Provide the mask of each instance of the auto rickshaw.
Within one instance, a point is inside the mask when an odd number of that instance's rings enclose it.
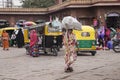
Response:
[[[29,33],[31,29],[32,31],[34,28],[37,32],[39,36],[42,36],[42,44],[40,49],[39,47],[39,53],[37,52],[31,55],[35,57],[39,55],[37,54],[41,54],[41,52],[44,52],[46,55],[48,52],[52,52],[54,56],[57,56],[58,54],[58,52],[62,46],[62,29],[58,27],[53,27],[51,23],[50,22],[46,22],[46,23],[39,24],[35,26],[29,27],[28,29]]]
[[[45,30],[45,37],[44,35],[45,39],[45,47],[47,48],[51,48],[51,49],[53,53],[53,54],[57,56],[57,53],[62,46],[62,28],[56,27],[54,27],[50,24],[52,23],[46,23]]]
[[[1,28],[0,31],[0,36],[2,36],[3,30],[7,30],[6,31],[9,35],[10,39],[12,34],[16,29],[17,31],[17,28],[15,27],[7,27],[5,28]],[[9,39],[10,45],[11,46],[12,45],[12,41],[10,40]],[[1,44],[1,46],[2,46],[2,45]]]
[[[89,52],[93,55],[91,56],[95,56],[96,52],[96,45],[95,32],[94,28],[90,26],[87,26],[83,25],[82,27],[82,31],[77,30],[73,30],[73,32],[76,36],[78,46],[76,48],[78,53],[79,52]]]
[[[0,31],[0,35],[2,35],[3,30],[7,30],[5,31],[9,33],[9,35],[11,35],[13,31],[17,30],[19,28],[13,27],[8,27],[6,28],[1,28]]]
[[[3,30],[7,30],[6,31],[9,35],[10,39],[12,34],[12,33],[20,28],[16,27],[8,27],[6,28],[1,28],[0,31],[0,36],[2,36],[2,35]],[[23,28],[24,38],[24,43],[29,43],[28,35],[26,34],[28,34],[28,30],[24,29]]]

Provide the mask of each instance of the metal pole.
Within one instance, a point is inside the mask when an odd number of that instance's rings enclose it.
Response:
[[[4,0],[2,0],[2,5],[4,9]]]
[[[7,0],[6,2],[6,6],[8,9],[9,5],[9,0]]]

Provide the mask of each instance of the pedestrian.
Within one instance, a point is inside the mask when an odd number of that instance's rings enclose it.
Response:
[[[93,20],[93,25],[96,30],[98,26],[98,21],[95,17]]]
[[[21,27],[18,31],[18,33],[16,35],[16,40],[18,48],[22,48],[24,45],[24,37]]]
[[[104,34],[103,36],[101,31],[99,37],[98,35],[98,40],[99,44],[98,45],[100,49],[102,45],[102,49],[104,49]]]
[[[32,54],[33,50],[36,46],[38,42],[38,38],[36,30],[31,30],[30,35],[30,56]]]
[[[101,50],[101,46],[102,44],[102,49],[106,48],[105,47],[105,40],[104,42],[105,38],[104,40],[105,36],[105,27],[103,22],[101,22],[100,28],[98,30],[98,42],[99,44],[98,45]]]
[[[113,48],[113,43],[111,39],[109,38],[108,37],[107,47],[109,50]]]
[[[65,32],[67,33],[65,33],[63,38],[63,42],[65,49],[65,57],[64,55],[65,61],[65,72],[72,72],[73,71],[73,67],[72,69],[71,65],[75,60],[76,62],[77,57],[76,50],[75,51],[76,45],[76,41],[75,34],[72,33],[73,29],[67,29],[69,30]]]
[[[104,36],[105,34],[105,27],[103,22],[101,22],[100,28],[98,30],[98,35],[101,34]]]
[[[3,50],[9,50],[9,34],[4,30],[3,29],[2,38],[2,42]]]
[[[64,28],[62,28],[62,39],[63,41],[66,31],[66,29]],[[62,41],[62,45],[65,45],[63,43]]]
[[[105,34],[104,38],[105,42],[105,47],[107,47],[107,42],[109,41],[110,37],[110,29],[106,27],[105,30]]]
[[[16,35],[14,31],[11,36],[11,40],[12,42],[11,46],[16,46]]]

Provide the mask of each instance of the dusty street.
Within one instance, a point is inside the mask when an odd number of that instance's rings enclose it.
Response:
[[[112,51],[101,51],[103,50],[97,51],[97,52],[96,56],[91,56],[91,54],[89,53],[80,54],[77,59],[73,66],[74,70],[74,72],[70,73],[65,73],[64,70],[64,60],[63,56],[64,56],[63,50],[60,51],[57,57],[53,56],[45,55],[40,55],[40,57],[33,58],[28,55],[25,54],[25,49],[23,48],[20,49],[16,48],[10,48],[10,50],[8,51],[3,51],[1,47],[0,48],[0,80],[120,80],[120,55],[119,53],[115,53]]]

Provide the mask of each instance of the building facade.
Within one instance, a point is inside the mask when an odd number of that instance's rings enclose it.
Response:
[[[40,19],[46,19],[44,20],[49,21],[49,17],[52,16],[53,20],[56,17],[58,17],[61,21],[64,16],[72,16],[76,18],[84,25],[93,25],[93,21],[95,18],[98,22],[99,23],[104,22],[102,23],[107,23],[108,27],[115,27],[120,26],[120,0],[56,0],[56,5],[52,6],[48,8],[34,8],[36,9],[31,8],[27,9],[28,8],[0,8],[0,19],[7,19],[11,24],[12,27],[16,22],[17,20],[21,19],[30,20],[34,21]]]

